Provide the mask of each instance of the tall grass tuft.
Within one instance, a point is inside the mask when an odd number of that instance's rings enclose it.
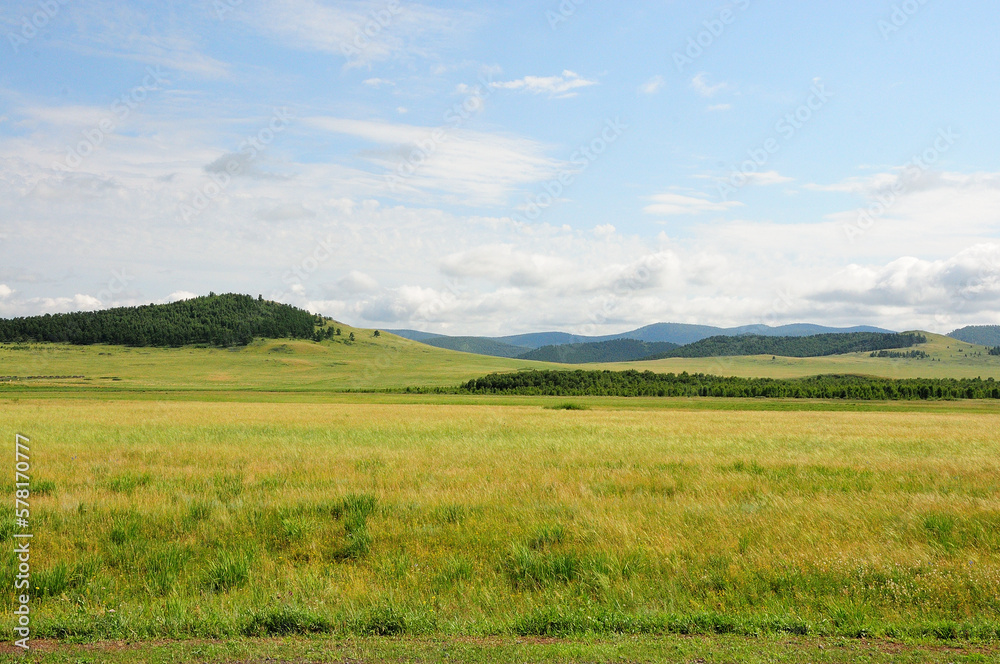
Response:
[[[249,580],[251,563],[249,555],[244,552],[223,551],[208,563],[205,570],[204,586],[213,591],[223,592],[244,587]]]

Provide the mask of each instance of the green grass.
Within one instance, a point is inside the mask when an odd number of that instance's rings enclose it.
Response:
[[[184,401],[23,400],[5,405],[6,427],[30,435],[33,469],[59,489],[32,498],[33,556],[38,596],[33,613],[36,636],[66,639],[220,638],[315,633],[338,635],[450,635],[456,637],[705,634],[902,638],[994,642],[1000,638],[1000,440],[997,408],[917,411],[735,411],[603,406],[568,414],[527,399],[509,405],[438,403],[375,403],[357,394],[344,403],[207,403]],[[2,620],[13,621],[8,598]]]
[[[239,398],[257,399],[266,394],[329,395],[342,391],[414,387],[451,387],[491,372],[530,369],[630,369],[783,378],[832,373],[858,373],[892,378],[921,377],[1000,377],[1000,356],[974,355],[983,348],[928,333],[929,342],[919,347],[931,354],[933,360],[871,358],[865,353],[816,358],[781,358],[761,357],[671,359],[643,362],[582,365],[567,365],[483,356],[440,349],[385,333],[374,339],[371,331],[343,326],[344,335],[321,343],[287,340],[258,341],[244,348],[129,348],[109,346],[73,346],[65,344],[0,344],[0,375],[35,378],[0,382],[0,396],[103,394],[110,398],[173,397],[186,394],[195,399]],[[357,342],[345,342],[347,333],[356,332]]]
[[[0,384],[4,438],[29,435],[32,450],[33,612],[34,636],[60,640],[40,661],[175,661],[272,657],[278,645],[245,638],[323,635],[286,642],[300,658],[442,661],[444,652],[476,661],[560,661],[651,660],[668,650],[682,660],[801,661],[994,661],[1000,630],[1000,407],[988,402],[880,403],[787,400],[487,397],[470,395],[354,394],[343,390],[450,385],[492,371],[552,365],[455,353],[344,326],[356,343],[271,341],[236,350],[48,346],[0,347],[0,376],[84,375],[82,379],[41,378]],[[894,376],[999,376],[1000,358],[973,357],[969,346],[933,336],[927,348],[944,362],[850,357],[805,359],[731,358],[716,371],[716,360],[663,360],[656,369],[780,375],[844,371]],[[145,641],[145,648],[73,650],[68,641]],[[0,542],[11,543],[10,511],[0,525]],[[0,613],[5,626],[14,624],[9,594]],[[8,545],[0,563],[10,575],[16,563]]]
[[[322,632],[326,626],[321,618],[301,610],[279,609],[260,615],[254,624],[262,638],[237,637],[220,641],[197,639],[179,642],[87,644],[82,645],[35,642],[31,660],[44,664],[130,664],[134,663],[165,664],[196,661],[208,664],[244,662],[350,662],[361,664],[392,662],[478,662],[494,664],[520,664],[524,662],[672,662],[739,662],[747,664],[799,664],[810,661],[819,664],[958,664],[982,664],[1000,661],[996,646],[957,646],[923,642],[909,643],[804,637],[785,634],[747,638],[729,635],[641,636],[530,639],[511,637],[452,638],[446,637],[368,637],[283,636],[288,633]],[[23,658],[0,650],[0,661],[19,661]]]

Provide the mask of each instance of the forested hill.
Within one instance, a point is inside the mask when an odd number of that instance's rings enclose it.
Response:
[[[639,360],[676,349],[679,345],[668,342],[646,342],[633,339],[616,339],[602,342],[551,345],[542,347],[519,356],[520,359],[544,361],[571,364],[602,362],[613,362]]]
[[[870,352],[888,349],[907,348],[927,341],[925,336],[911,333],[897,334],[855,332],[851,333],[823,334],[801,337],[774,337],[758,335],[728,336],[714,336],[647,359],[657,359],[677,357],[690,358],[728,356],[769,355],[789,357],[816,357],[856,352]]]
[[[995,346],[1000,345],[1000,326],[994,325],[981,325],[979,326],[969,326],[958,329],[949,334],[950,337],[973,344],[988,346]]]
[[[245,295],[231,294],[211,295],[171,303],[115,308],[91,312],[80,312],[8,319],[0,319],[0,342],[32,341],[65,342],[83,345],[101,343],[135,346],[176,346],[199,343],[221,346],[246,345],[255,337],[274,338],[309,338],[313,336],[315,317],[308,312],[295,307]]]

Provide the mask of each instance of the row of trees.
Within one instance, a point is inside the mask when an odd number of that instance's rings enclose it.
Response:
[[[161,305],[152,304],[134,307],[123,307],[91,312],[80,312],[8,319],[0,319],[0,342],[65,342],[82,345],[102,343],[132,346],[176,346],[199,343],[221,346],[246,345],[256,338],[313,338],[315,319],[313,314],[295,307],[245,295],[234,294],[212,295]]]
[[[991,348],[988,350],[988,354],[992,356],[1000,356],[1000,346],[996,346],[996,347]]]
[[[875,358],[896,358],[919,359],[925,359],[929,357],[927,353],[921,350],[899,351],[880,350],[880,351],[870,353],[870,357]]]
[[[514,373],[493,374],[467,382],[458,389],[463,392],[481,394],[574,396],[727,397],[809,398],[875,400],[962,399],[1000,399],[1000,384],[991,379],[891,379],[846,375],[834,375],[795,379],[746,378],[680,373],[659,374],[647,371],[578,371],[526,371]]]
[[[887,349],[908,348],[927,341],[925,336],[912,333],[905,334],[857,332],[824,334],[796,337],[779,337],[759,335],[713,336],[647,359],[659,359],[669,357],[685,357],[689,358],[727,356],[764,355],[791,357],[814,357],[859,352],[871,352]]]

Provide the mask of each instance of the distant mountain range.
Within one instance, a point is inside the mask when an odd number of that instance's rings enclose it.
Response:
[[[995,347],[1000,345],[1000,326],[996,325],[985,325],[981,326],[968,326],[954,331],[947,336],[973,344]]]
[[[870,326],[858,326],[846,328],[836,328],[812,324],[792,324],[773,327],[760,324],[726,328],[710,326],[673,323],[657,323],[618,334],[598,336],[577,335],[563,332],[541,332],[498,337],[448,336],[407,329],[386,330],[399,336],[441,348],[509,358],[542,359],[567,363],[628,361],[670,351],[669,347],[659,347],[643,355],[635,356],[644,348],[633,344],[592,348],[557,349],[567,345],[588,345],[626,339],[653,344],[668,344],[685,345],[716,336],[736,336],[753,335],[781,337],[800,337],[825,334],[861,332],[889,333],[893,331]],[[539,355],[531,352],[544,347],[555,347]],[[599,356],[603,359],[580,359]],[[554,357],[568,358],[558,360]]]

